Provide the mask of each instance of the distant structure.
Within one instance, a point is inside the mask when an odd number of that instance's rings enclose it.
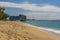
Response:
[[[26,16],[24,15],[20,15],[18,16],[11,16],[10,15],[9,20],[14,21],[19,21],[17,20],[22,21],[26,21]]]

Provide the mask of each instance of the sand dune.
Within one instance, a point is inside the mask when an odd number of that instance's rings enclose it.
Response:
[[[19,22],[21,23],[19,23],[15,21],[0,21],[0,40],[60,40],[60,37],[58,37],[54,35],[50,34],[47,32],[33,27],[29,26],[26,24]]]

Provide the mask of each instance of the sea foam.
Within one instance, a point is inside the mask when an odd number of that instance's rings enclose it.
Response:
[[[36,26],[30,24],[24,23],[27,25],[31,27],[32,27],[44,30],[52,32],[59,34],[60,34],[60,30],[53,29],[49,28],[47,28]]]

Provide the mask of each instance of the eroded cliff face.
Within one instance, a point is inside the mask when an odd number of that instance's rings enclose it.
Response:
[[[45,33],[45,32],[32,27],[28,27],[28,26],[22,23],[20,23],[13,21],[0,21],[0,40],[60,40],[60,39],[50,35],[47,33]]]

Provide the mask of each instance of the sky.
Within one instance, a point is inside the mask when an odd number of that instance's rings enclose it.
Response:
[[[32,19],[43,20],[60,20],[60,0],[0,0],[0,7],[4,7],[5,9],[5,11],[7,14],[16,16],[20,14],[26,15],[28,19]]]

